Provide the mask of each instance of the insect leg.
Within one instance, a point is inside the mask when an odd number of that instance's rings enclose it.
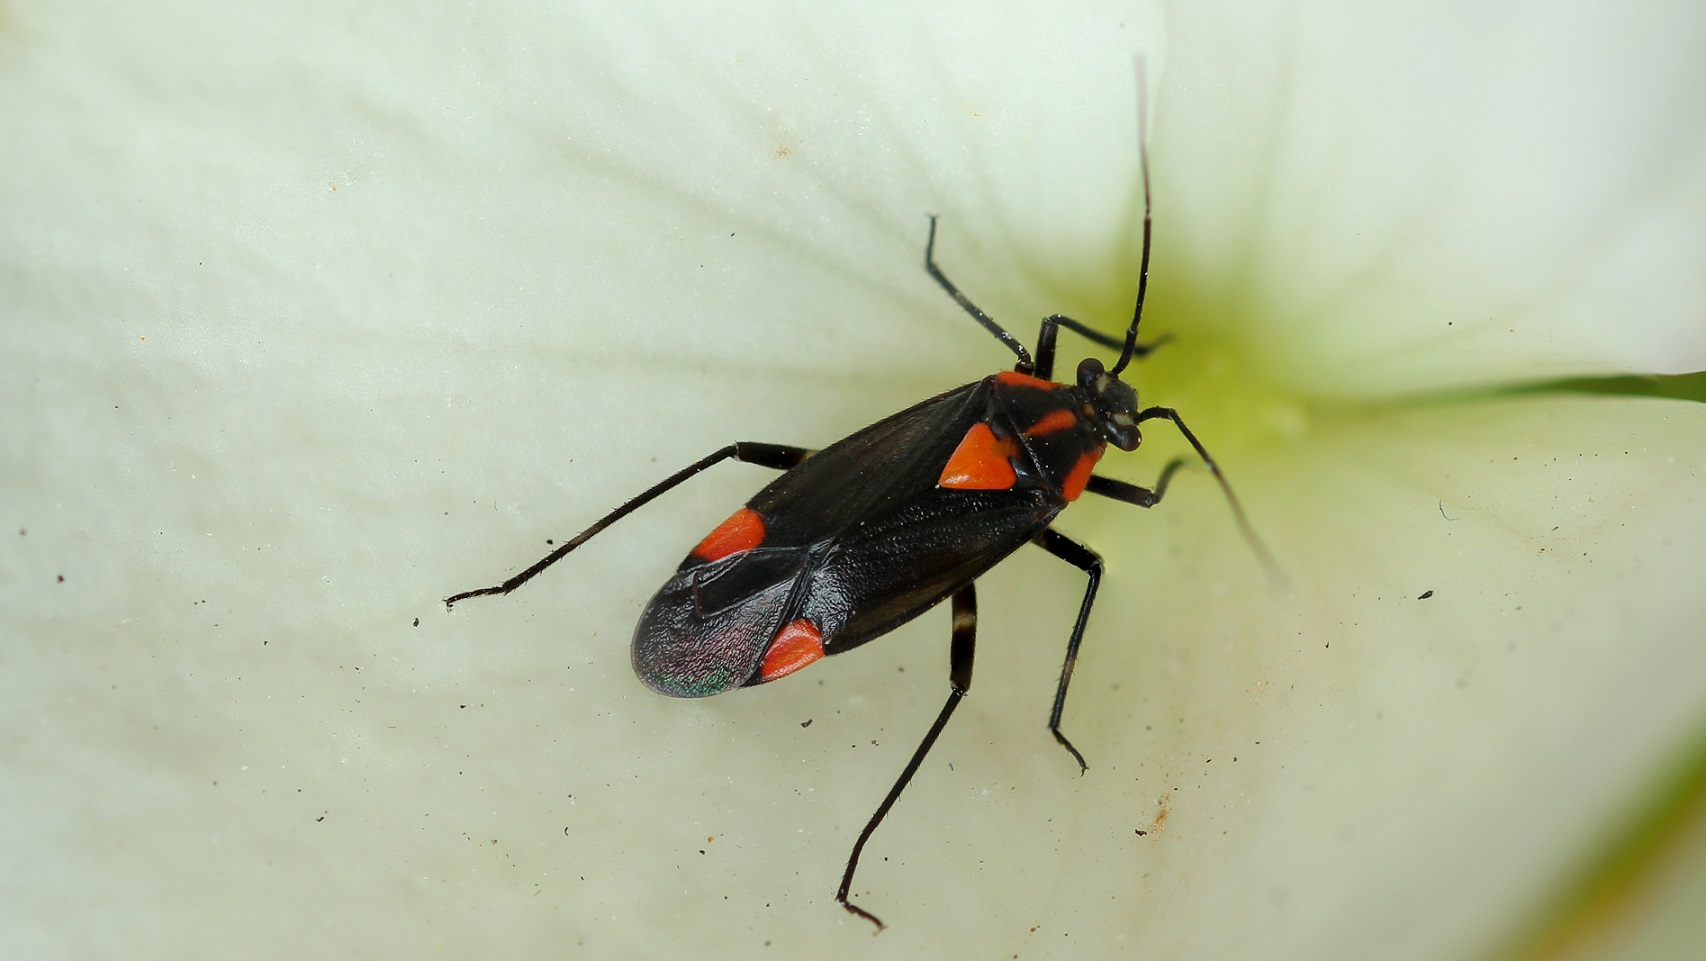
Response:
[[[1263,565],[1272,588],[1283,593],[1292,590],[1291,580],[1251,525],[1228,481],[1210,454],[1173,409],[1160,407],[1151,407],[1140,412],[1136,418],[1139,423],[1149,420],[1164,419],[1171,421],[1199,455],[1222,488],[1241,533]],[[1094,478],[1087,489],[1095,489]]]
[[[934,261],[933,252],[938,216],[933,214],[929,216],[930,225],[925,255],[925,268],[930,275],[962,308],[1015,353],[1018,359],[1015,370],[1025,373],[1031,373],[1035,366],[1029,353],[1017,339],[979,308],[947,278]]]
[[[1042,319],[1037,344],[1034,376],[1047,380],[1052,380],[1058,327],[1065,327],[1102,346],[1115,349],[1124,349],[1126,339],[1113,337],[1092,329],[1083,323],[1067,316],[1056,314]],[[1141,359],[1173,338],[1168,333],[1147,344],[1132,344],[1132,356]]]
[[[1150,489],[1118,480],[1093,474],[1084,489],[1089,492],[1146,508],[1151,507],[1160,502],[1174,475],[1184,464],[1183,459],[1175,459],[1166,465],[1154,488]]]
[[[753,442],[738,442],[727,446],[684,468],[626,502],[525,570],[498,585],[457,593],[444,600],[447,610],[457,602],[471,597],[509,593],[541,572],[618,520],[695,475],[720,462],[731,458],[744,462],[785,471],[797,465],[813,453],[810,449],[792,446]]]
[[[848,896],[859,858],[865,845],[912,778],[945,726],[959,702],[969,690],[973,666],[977,618],[974,586],[969,584],[952,596],[952,618],[950,658],[950,694],[937,719],[926,734],[896,782],[860,834],[849,857],[836,899],[848,911],[874,923],[879,931],[885,926],[875,915],[853,904]]]
[[[1044,529],[1032,541],[1057,557],[1083,570],[1088,575],[1088,584],[1069,641],[1049,722],[1049,728],[1056,739],[1080,764],[1081,774],[1088,768],[1082,755],[1063,734],[1060,727],[1066,697],[1079,649],[1103,571],[1103,560],[1094,551],[1050,529]]]

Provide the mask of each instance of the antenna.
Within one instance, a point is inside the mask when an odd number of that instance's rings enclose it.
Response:
[[[1146,144],[1147,138],[1147,99],[1146,64],[1140,54],[1135,63],[1137,87],[1137,134],[1144,207],[1139,285],[1132,320],[1126,335],[1121,355],[1111,371],[1116,377],[1124,370],[1136,353],[1137,336],[1147,290],[1152,232],[1152,204]]]

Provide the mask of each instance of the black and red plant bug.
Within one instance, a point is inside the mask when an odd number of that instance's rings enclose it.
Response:
[[[1141,160],[1145,204],[1139,283],[1132,319],[1122,339],[1110,337],[1066,316],[1042,319],[1035,356],[948,280],[933,258],[937,219],[931,215],[924,268],[955,302],[1016,355],[1015,367],[918,403],[820,450],[748,441],[731,444],[680,470],[622,505],[527,569],[496,586],[458,593],[445,600],[447,607],[470,597],[509,593],[626,515],[716,463],[731,459],[785,471],[702,540],[645,607],[632,641],[632,664],[641,681],[657,692],[676,697],[705,697],[782,678],[814,662],[876,639],[951,597],[950,692],[945,705],[852,847],[836,897],[848,911],[883,927],[878,917],[849,900],[853,877],[863,848],[914,775],[971,685],[976,625],[975,580],[1028,542],[1082,570],[1089,579],[1068,642],[1047,727],[1085,771],[1085,759],[1060,730],[1068,686],[1104,569],[1097,553],[1051,528],[1056,515],[1085,491],[1145,508],[1159,504],[1182,459],[1168,463],[1151,489],[1092,473],[1107,446],[1137,449],[1143,421],[1170,420],[1217,478],[1245,535],[1262,551],[1216,462],[1172,408],[1139,407],[1135,390],[1119,377],[1129,363],[1155,347],[1136,341],[1147,285],[1151,227],[1147,163]],[[1057,332],[1063,327],[1121,354],[1111,370],[1093,357],[1080,362],[1073,384],[1052,382]]]

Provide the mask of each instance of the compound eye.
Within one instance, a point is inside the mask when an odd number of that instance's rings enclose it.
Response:
[[[1077,379],[1079,386],[1095,395],[1099,395],[1105,392],[1109,378],[1105,371],[1103,364],[1097,358],[1091,357],[1081,361],[1077,370]]]
[[[1102,432],[1109,442],[1120,449],[1128,452],[1136,449],[1141,444],[1141,435],[1133,417],[1123,413],[1117,413],[1104,419],[1101,425]]]

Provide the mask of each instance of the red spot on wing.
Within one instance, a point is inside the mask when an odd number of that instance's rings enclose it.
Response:
[[[1044,415],[1023,431],[1027,437],[1037,437],[1073,428],[1078,422],[1078,416],[1071,411],[1063,408],[1057,408]]]
[[[954,489],[985,490],[1002,490],[1011,488],[1016,480],[1016,473],[1009,459],[1017,453],[1017,444],[1011,439],[997,438],[987,423],[978,422],[970,428],[947,463],[938,481],[939,486]]]
[[[692,552],[692,556],[708,562],[718,560],[731,555],[752,549],[762,543],[766,532],[764,521],[760,515],[748,508],[742,507],[723,522],[700,542]]]
[[[1063,480],[1062,485],[1062,492],[1066,500],[1071,501],[1077,499],[1083,492],[1102,453],[1101,448],[1083,454]]]
[[[759,682],[768,682],[790,674],[822,658],[824,654],[821,631],[808,620],[801,619],[789,623],[780,630],[771,643],[759,671]]]
[[[994,375],[997,381],[1007,386],[1018,387],[1026,387],[1043,390],[1052,390],[1060,385],[1050,381],[1014,371],[1004,371]]]

